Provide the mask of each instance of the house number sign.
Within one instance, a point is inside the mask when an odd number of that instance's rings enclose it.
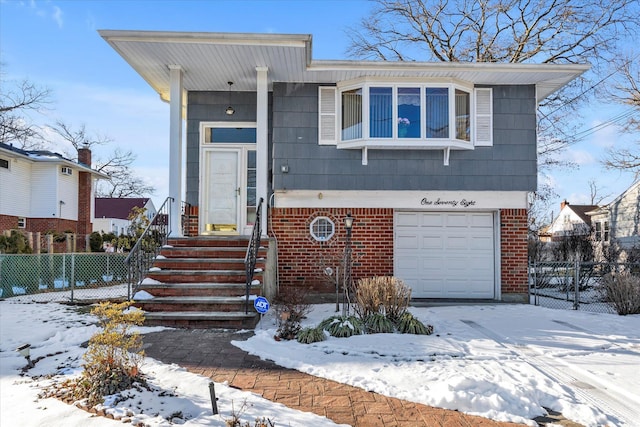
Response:
[[[471,207],[476,205],[476,201],[467,199],[456,199],[446,200],[439,198],[433,200],[425,197],[421,201],[421,206],[443,206],[458,207],[458,206],[466,208],[467,207]]]

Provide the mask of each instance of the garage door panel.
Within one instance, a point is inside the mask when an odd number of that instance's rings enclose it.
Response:
[[[404,235],[396,235],[396,247],[401,250],[417,250],[419,246],[418,245],[418,235],[408,235],[402,234]]]
[[[396,214],[395,269],[396,275],[412,289],[412,296],[419,298],[494,298],[495,286],[495,251],[493,214],[482,212],[472,213],[466,212],[408,213]]]
[[[438,213],[422,213],[421,216],[421,226],[426,227],[434,227],[441,228],[444,224],[444,218],[442,214]]]
[[[419,218],[417,213],[396,213],[396,226],[401,227],[414,227],[418,226],[418,222]]]

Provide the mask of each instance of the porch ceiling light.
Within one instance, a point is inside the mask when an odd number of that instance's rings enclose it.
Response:
[[[226,115],[232,115],[235,113],[235,109],[230,105],[231,87],[232,87],[233,83],[232,81],[228,81],[229,88],[228,95],[228,101],[229,105],[226,109],[225,111]]]

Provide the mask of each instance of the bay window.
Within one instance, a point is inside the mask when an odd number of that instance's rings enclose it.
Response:
[[[363,164],[366,164],[366,149],[441,149],[445,151],[444,160],[447,165],[450,150],[467,150],[482,146],[489,147],[493,145],[492,88],[476,88],[469,84],[446,82],[386,82],[380,79],[365,78],[351,83],[344,82],[335,87],[319,86],[319,143],[336,145],[342,149],[363,149]]]

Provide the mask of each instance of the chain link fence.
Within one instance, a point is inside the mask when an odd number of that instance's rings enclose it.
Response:
[[[616,313],[613,304],[608,300],[604,285],[604,279],[608,274],[615,273],[627,272],[635,276],[640,276],[640,263],[606,263],[584,262],[540,262],[529,265],[529,285],[530,303],[550,308],[579,310],[602,313]]]
[[[117,253],[68,253],[64,254],[48,254],[26,255],[0,254],[0,298],[14,298],[27,301],[46,302],[54,301],[59,302],[87,302],[117,299],[126,299],[128,295],[127,267],[125,260],[127,254]]]

